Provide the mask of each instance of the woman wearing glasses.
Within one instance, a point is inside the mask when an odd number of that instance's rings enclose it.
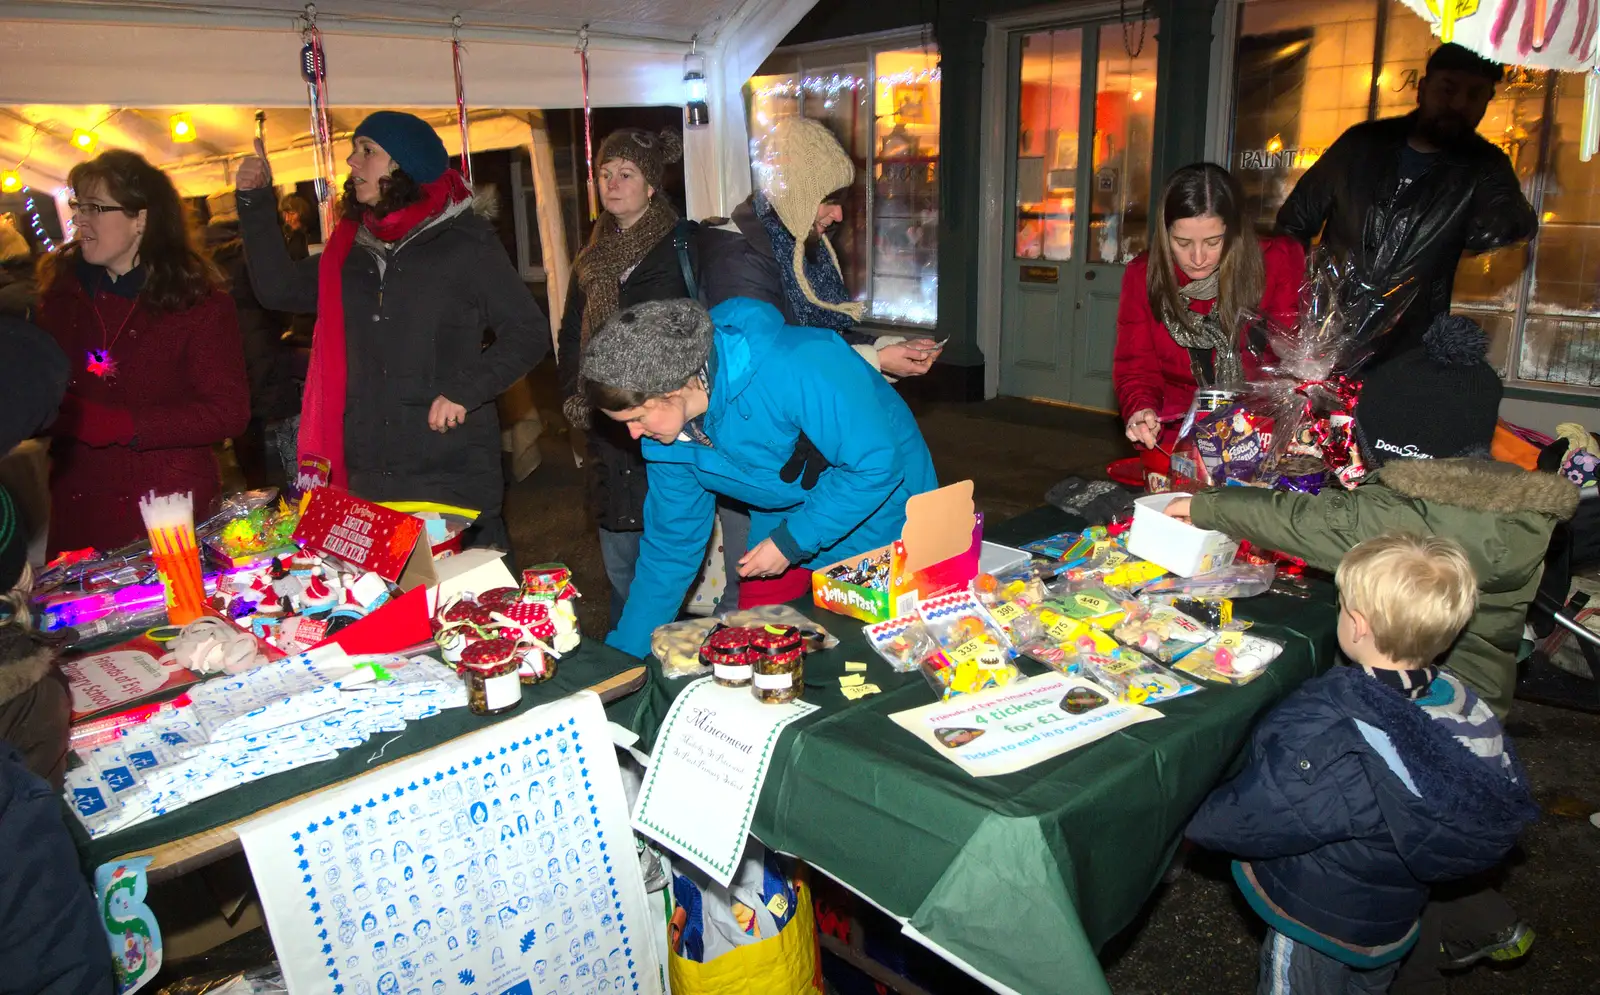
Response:
[[[54,427],[50,553],[87,547],[113,549],[139,539],[145,532],[136,499],[146,493],[192,492],[197,516],[204,515],[220,490],[213,446],[245,430],[249,417],[249,393],[234,304],[213,267],[194,246],[180,198],[169,177],[135,153],[115,149],[74,167],[69,175],[75,230],[73,243],[43,262],[37,323],[56,339],[72,367],[66,395]]]

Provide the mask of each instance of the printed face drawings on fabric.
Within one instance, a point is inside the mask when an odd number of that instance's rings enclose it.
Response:
[[[492,756],[460,757],[448,769],[424,775],[338,813],[302,842],[300,867],[319,912],[317,925],[343,995],[465,995],[484,990],[514,990],[525,977],[558,995],[589,991],[634,991],[619,953],[633,941],[605,882],[615,871],[594,817],[585,754],[568,736],[552,730],[539,738],[497,750]]]

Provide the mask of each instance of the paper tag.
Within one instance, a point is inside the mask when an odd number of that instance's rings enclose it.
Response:
[[[1085,593],[1077,593],[1074,598],[1077,604],[1096,614],[1103,614],[1112,610],[1113,605],[1105,599]]]
[[[772,690],[787,689],[793,686],[793,673],[763,674],[753,674],[753,682],[755,687],[764,690]]]
[[[1051,639],[1059,643],[1063,643],[1072,640],[1081,630],[1072,620],[1063,618],[1047,627],[1046,632]]]
[[[776,918],[782,918],[790,907],[790,903],[784,894],[779,893],[772,896],[766,905],[769,912]]]
[[[493,711],[520,701],[521,693],[520,677],[515,669],[509,673],[486,679],[484,683],[486,709]]]
[[[1113,550],[1106,554],[1104,561],[1100,564],[1104,568],[1114,568],[1119,566],[1128,561],[1129,555],[1125,551],[1119,550]]]
[[[713,665],[713,676],[721,680],[740,681],[750,680],[752,676],[752,665],[725,664],[719,663]]]
[[[838,680],[841,688],[849,688],[862,686],[865,682],[865,676],[860,674],[840,676]]]
[[[880,693],[882,689],[874,684],[862,684],[864,685],[843,688],[842,692],[847,699],[854,701],[868,695]]]
[[[992,609],[991,614],[996,621],[1004,624],[1008,624],[1023,614],[1025,610],[1014,602],[1007,602]]]
[[[1220,645],[1234,649],[1239,648],[1242,644],[1244,633],[1239,631],[1227,630],[1219,633],[1218,638]]]
[[[863,662],[847,661],[845,664],[846,671],[852,673],[864,673],[868,669],[867,664]]]
[[[978,660],[989,645],[982,637],[975,637],[951,650],[947,651],[946,656],[952,665]]]

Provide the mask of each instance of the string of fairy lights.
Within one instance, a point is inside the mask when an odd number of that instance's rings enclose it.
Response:
[[[836,100],[846,94],[854,95],[875,85],[881,89],[923,83],[939,82],[942,76],[940,68],[936,66],[924,69],[909,69],[890,74],[877,74],[870,78],[847,73],[790,78],[772,82],[753,88],[753,95],[758,98],[778,97],[819,96],[827,100]]]
[[[47,252],[55,250],[56,244],[45,227],[34,188],[24,181],[22,170],[32,156],[35,142],[41,134],[62,141],[49,127],[57,122],[45,121],[41,122],[28,122],[31,132],[27,148],[21,159],[10,169],[0,170],[0,193],[20,193],[23,197],[28,223],[38,243]],[[98,129],[126,109],[117,107],[89,128],[73,128],[70,139],[65,140],[78,152],[86,156],[93,154],[99,143]],[[188,144],[196,141],[196,129],[189,112],[178,112],[169,116],[168,125],[171,140],[177,144]]]

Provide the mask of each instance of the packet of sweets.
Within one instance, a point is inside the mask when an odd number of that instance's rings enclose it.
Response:
[[[944,596],[919,603],[918,612],[927,628],[941,648],[940,659],[945,665],[930,667],[926,661],[922,669],[932,685],[946,697],[1007,685],[1021,674],[1011,662],[1013,650],[1001,627],[971,592],[967,591]]]
[[[1174,664],[1174,668],[1206,681],[1236,685],[1248,684],[1265,672],[1268,666],[1282,651],[1282,646],[1275,641],[1233,630],[1221,633]]]
[[[1126,592],[1112,589],[1091,581],[1081,583],[1065,582],[1052,588],[1050,597],[1042,605],[1070,618],[1086,621],[1099,628],[1110,629],[1121,621],[1126,613],[1122,603],[1129,597]]]
[[[1035,555],[1057,560],[1074,561],[1088,556],[1093,548],[1095,539],[1076,532],[1065,532],[1023,544],[1019,548]]]
[[[917,670],[926,659],[939,654],[939,647],[919,616],[912,615],[864,626],[862,630],[875,651],[897,672],[905,673]]]
[[[1164,668],[1141,653],[1120,646],[1110,653],[1090,653],[1083,656],[1080,667],[1104,686],[1115,691],[1123,702],[1131,704],[1152,704],[1174,699],[1201,690],[1199,685]]]
[[[1127,615],[1110,630],[1117,641],[1165,663],[1178,659],[1210,640],[1215,633],[1195,619],[1168,605],[1131,601],[1124,603]]]

